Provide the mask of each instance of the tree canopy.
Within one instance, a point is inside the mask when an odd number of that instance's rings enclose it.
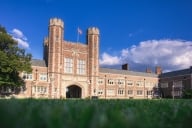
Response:
[[[32,70],[30,60],[31,62],[31,54],[25,52],[25,49],[19,48],[18,45],[17,41],[14,40],[7,32],[5,28],[0,25],[0,87],[20,87],[25,85],[24,81],[23,80],[19,75],[22,71],[31,72]]]

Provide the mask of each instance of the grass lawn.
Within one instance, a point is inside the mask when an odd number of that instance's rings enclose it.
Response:
[[[0,127],[3,128],[53,128],[84,128],[88,127],[93,128],[125,128],[129,127],[140,128],[181,128],[192,127],[192,100],[79,100],[75,99],[69,100],[46,100],[24,99],[20,100],[16,99],[0,99]]]

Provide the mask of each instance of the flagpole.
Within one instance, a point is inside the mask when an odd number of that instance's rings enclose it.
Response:
[[[79,40],[79,38],[82,33],[82,31],[78,26],[77,33],[77,43]]]

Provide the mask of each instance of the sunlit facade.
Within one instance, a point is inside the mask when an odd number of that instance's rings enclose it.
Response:
[[[43,49],[44,55],[43,60],[39,60],[33,59],[32,64],[33,72],[30,74],[23,73],[22,76],[26,82],[26,90],[21,92],[17,97],[30,98],[28,97],[37,98],[83,98],[94,97],[110,99],[115,99],[119,98],[124,99],[152,98],[154,94],[154,88],[158,87],[159,78],[158,77],[161,72],[161,68],[157,66],[155,74],[148,70],[145,72],[138,72],[130,71],[127,65],[122,66],[122,69],[117,69],[101,68],[99,65],[99,47],[103,45],[99,42],[100,34],[99,29],[95,27],[88,28],[87,32],[86,43],[74,42],[64,40],[64,22],[60,19],[54,18],[50,19],[48,28],[48,36],[44,38],[44,44],[43,42],[44,50]]]

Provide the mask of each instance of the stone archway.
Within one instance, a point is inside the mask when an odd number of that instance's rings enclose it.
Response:
[[[71,85],[67,87],[66,90],[66,98],[81,98],[82,96],[82,91],[81,87],[80,87],[76,85]]]

